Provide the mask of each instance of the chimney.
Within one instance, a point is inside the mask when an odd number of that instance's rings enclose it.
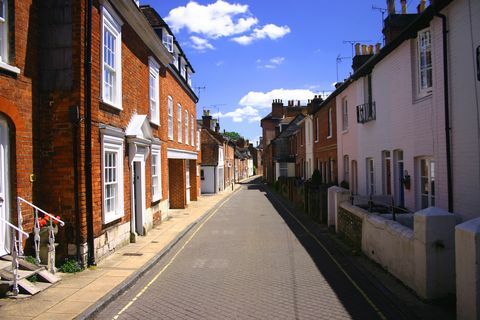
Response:
[[[401,0],[401,2],[402,14],[406,14],[407,12],[407,1],[405,0]]]
[[[272,105],[272,117],[275,118],[279,119],[283,118],[284,114],[284,110],[283,101],[279,99],[274,99]]]
[[[297,102],[297,106],[300,107],[301,101],[299,99]]]
[[[353,71],[355,72],[373,56],[373,46],[369,46],[367,50],[367,45],[361,45],[358,43],[356,44],[355,45],[355,56],[353,57],[352,66]],[[361,54],[360,51],[360,46],[361,48]]]
[[[379,43],[378,42],[375,46],[375,54],[379,54],[381,49],[381,44]]]
[[[211,126],[212,117],[209,110],[204,110],[203,112],[202,121],[203,127],[210,129],[212,129]]]
[[[417,7],[417,11],[419,14],[423,12],[425,10],[426,4],[426,0],[420,0],[420,2],[418,6]]]
[[[394,15],[395,13],[395,0],[387,0],[387,9],[389,17],[390,15]]]
[[[402,14],[396,14],[394,9],[392,13],[390,10],[388,15],[384,21],[384,27],[382,31],[385,38],[385,44],[387,45],[400,35],[405,29],[409,24],[414,21],[419,14],[407,14],[406,0],[401,0],[402,10]],[[387,6],[395,8],[394,0],[387,0]],[[425,5],[425,0],[421,0],[423,2]],[[420,4],[417,10],[420,10]]]
[[[215,132],[218,133],[220,132],[220,126],[218,122],[215,124]]]

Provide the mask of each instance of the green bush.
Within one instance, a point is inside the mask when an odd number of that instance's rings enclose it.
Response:
[[[319,186],[321,183],[321,175],[319,170],[317,169],[315,169],[312,175],[311,181],[311,185],[314,186]]]
[[[340,183],[340,187],[341,187],[348,190],[349,188],[349,183],[347,181],[343,181]]]
[[[60,266],[59,270],[64,273],[75,273],[83,271],[83,269],[77,261],[72,259],[66,259],[65,263],[61,266]]]

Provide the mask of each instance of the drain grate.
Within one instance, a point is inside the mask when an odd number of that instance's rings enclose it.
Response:
[[[151,243],[158,243],[160,242],[153,240],[155,241],[151,241]]]
[[[141,256],[144,254],[140,253],[124,253],[123,256]]]

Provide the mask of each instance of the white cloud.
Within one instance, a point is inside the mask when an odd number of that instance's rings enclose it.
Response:
[[[219,67],[225,64],[226,63],[222,60],[219,61],[215,63],[217,64],[214,64],[218,67]]]
[[[274,99],[282,99],[285,105],[288,100],[300,100],[304,102],[314,97],[315,93],[309,90],[303,89],[285,89],[275,89],[271,91],[267,92],[258,92],[252,91],[242,97],[239,103],[242,106],[248,106],[261,109],[264,108],[271,108],[271,104]]]
[[[268,24],[260,28],[255,28],[250,35],[244,35],[237,37],[232,38],[232,40],[242,45],[248,45],[256,40],[268,38],[272,40],[278,39],[283,37],[292,31],[290,29],[288,26],[278,26],[274,24]]]
[[[222,37],[230,36],[240,34],[249,31],[252,27],[258,23],[258,19],[252,16],[248,11],[248,5],[242,5],[237,3],[231,4],[223,0],[219,0],[214,3],[206,5],[202,5],[194,1],[190,1],[186,6],[182,6],[172,9],[169,13],[165,20],[175,33],[185,28],[192,33],[201,34],[208,38],[216,39]]]
[[[204,51],[208,49],[210,50],[214,50],[215,49],[213,45],[207,40],[196,36],[191,36],[190,39],[192,42],[192,47],[197,50],[200,51]]]
[[[246,120],[250,123],[260,121],[261,117],[258,109],[256,109],[250,106],[246,106],[242,108],[238,108],[233,111],[224,114],[220,112],[219,116],[225,118],[231,118],[233,122],[238,122],[236,123],[242,122]]]
[[[282,63],[286,60],[285,59],[284,57],[276,57],[269,59],[267,63],[266,64],[262,64],[262,60],[261,59],[257,59],[258,68],[276,69],[279,65],[284,64]]]

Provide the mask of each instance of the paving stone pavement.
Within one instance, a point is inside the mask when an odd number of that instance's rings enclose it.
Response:
[[[153,268],[129,290],[96,315],[97,319],[311,319],[380,319],[385,318],[367,300],[338,267],[318,246],[307,233],[298,228],[292,231],[291,222],[287,222],[278,212],[278,208],[259,184],[247,184],[194,230]],[[389,319],[402,316],[389,315]]]

